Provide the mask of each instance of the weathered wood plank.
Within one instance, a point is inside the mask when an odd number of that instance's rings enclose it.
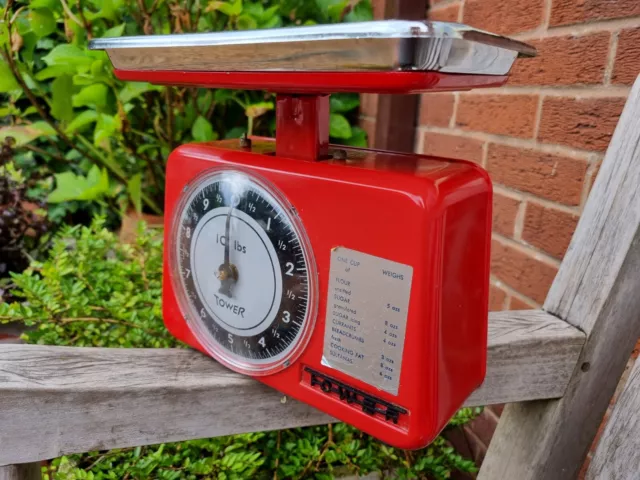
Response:
[[[564,394],[576,362],[584,343],[585,337],[581,332],[562,321],[542,311],[530,310],[526,311],[490,312],[489,333],[489,346],[486,377],[481,387],[474,392],[465,402],[465,406],[478,406],[536,399],[558,398]]]
[[[0,480],[41,480],[42,478],[41,470],[39,461],[33,463],[21,464],[4,466],[0,466]]]
[[[178,349],[114,349],[7,345],[0,348],[0,465],[47,459],[69,453],[310,425],[332,422],[332,418],[292,399],[282,403],[282,395],[252,379],[235,374],[208,358],[194,351]],[[562,396],[584,341],[582,333],[551,315],[536,311],[491,313],[490,320],[488,375],[485,384],[469,399],[469,405],[537,398],[549,398]]]
[[[636,360],[623,391],[620,395],[599,442],[587,474],[587,480],[637,480],[640,476],[640,362]]]
[[[576,477],[634,345],[640,334],[640,193],[640,78],[634,85],[567,253],[546,301],[545,309],[587,333],[587,340],[566,392],[561,400],[508,405],[505,409],[479,474],[481,480],[512,478],[523,480],[570,479]]]

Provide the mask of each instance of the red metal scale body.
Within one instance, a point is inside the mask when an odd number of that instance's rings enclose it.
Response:
[[[328,145],[328,95],[278,95],[276,139],[254,139],[249,147],[234,140],[179,146],[170,156],[167,168],[165,263],[163,302],[165,325],[177,338],[206,353],[190,328],[178,304],[169,268],[170,230],[178,200],[191,181],[207,170],[224,166],[258,175],[276,186],[294,207],[305,229],[317,264],[318,310],[310,341],[300,356],[284,370],[256,378],[287,395],[307,403],[397,447],[409,449],[421,448],[431,442],[467,397],[484,380],[486,361],[492,187],[485,170],[470,162],[416,155]],[[330,265],[332,249],[343,247],[413,268],[401,365],[380,364],[380,368],[394,368],[400,384],[396,394],[383,390],[326,364],[323,360],[324,330],[333,328],[331,317]],[[158,72],[144,72],[138,78],[161,83],[175,83]],[[323,86],[326,91],[344,91],[344,79]],[[458,82],[457,89],[464,85],[464,75],[454,75],[446,85]],[[278,82],[296,88],[285,73]],[[193,83],[202,84],[202,75],[192,75]],[[119,77],[133,79],[129,73],[118,72]],[[260,88],[262,73],[252,86]],[[415,81],[407,74],[408,83]]]

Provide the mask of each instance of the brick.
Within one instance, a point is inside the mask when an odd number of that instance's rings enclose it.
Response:
[[[522,310],[535,309],[538,308],[534,305],[528,303],[512,295],[509,308],[511,310]]]
[[[486,406],[485,409],[491,410],[497,417],[501,416],[505,406],[505,404],[494,404],[496,405]]]
[[[640,28],[622,30],[619,35],[613,73],[611,82],[614,84],[621,84],[632,85],[640,71]],[[640,1],[636,4],[640,6]]]
[[[370,117],[374,117],[377,115],[378,99],[379,98],[377,94],[361,94],[360,97],[361,102],[360,105],[360,114],[366,116]]]
[[[486,409],[466,425],[472,430],[485,446],[488,446],[495,432],[499,419],[494,413]]]
[[[587,169],[587,161],[532,150],[490,143],[488,151],[487,169],[494,182],[548,199],[570,205],[579,205],[581,199],[583,184]]]
[[[428,93],[421,96],[420,112],[419,121],[420,125],[427,125],[432,126],[447,127],[453,114],[454,102],[454,95],[451,93]]]
[[[460,9],[460,4],[454,2],[454,4],[443,6],[445,7],[435,8],[430,10],[428,16],[430,20],[438,21],[451,22],[457,22]]]
[[[366,118],[361,118],[359,122],[361,128],[362,128],[367,132],[368,146],[370,148],[375,148],[375,138],[376,122],[374,119]]]
[[[637,360],[640,355],[640,339],[636,344],[632,353],[631,357],[634,361]]]
[[[516,33],[534,29],[542,24],[544,12],[544,0],[529,0],[525,2],[512,2],[501,0],[467,0],[464,7],[463,18],[463,23],[495,33],[502,34]]]
[[[468,424],[463,426],[463,430],[472,452],[472,458],[477,465],[480,465],[484,459],[487,451],[488,445],[484,444],[480,438],[471,430]]]
[[[466,130],[476,131],[527,138],[533,138],[539,98],[537,95],[495,95],[461,94],[456,116],[456,125]]]
[[[492,243],[491,264],[491,271],[493,275],[515,290],[542,304],[557,272],[557,267],[534,257],[533,254],[494,239]]]
[[[462,136],[443,134],[431,132],[424,133],[423,150],[424,154],[438,157],[462,159],[472,161],[477,163],[481,163],[483,155],[483,142],[479,140],[469,138]]]
[[[640,2],[634,0],[553,0],[551,11],[550,22],[551,26],[565,25],[589,21],[628,17],[640,15]]]
[[[580,216],[568,212],[546,207],[537,203],[529,202],[526,206],[524,225],[522,233],[522,239],[526,242],[542,250],[559,259],[562,259],[568,247]]]
[[[508,81],[509,85],[563,85],[586,84],[602,84],[604,77],[609,47],[610,32],[599,32],[594,34],[576,37],[570,36],[549,37],[539,40],[529,42],[538,50],[538,55],[533,58],[526,58],[516,61]]]
[[[513,237],[515,228],[516,219],[521,202],[520,200],[505,196],[498,193],[494,192],[493,201],[493,231],[497,232],[508,237]]]
[[[498,287],[494,285],[490,285],[490,289],[489,308],[490,311],[499,311],[504,310],[504,308],[506,297],[506,292]]]
[[[452,426],[446,429],[442,433],[443,437],[452,445],[456,448],[456,452],[462,456],[466,458],[472,458],[472,453],[464,432],[462,426]]]
[[[538,137],[542,142],[566,145],[576,148],[595,151],[602,151],[606,150],[624,105],[626,99],[618,97],[604,98],[589,98],[579,99],[559,97],[546,97],[543,104],[541,119]]]

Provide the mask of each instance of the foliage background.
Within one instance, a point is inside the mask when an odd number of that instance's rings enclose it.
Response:
[[[0,34],[0,143],[8,137],[15,139],[14,160],[30,181],[30,194],[50,203],[49,216],[53,221],[86,222],[96,212],[107,214],[110,225],[116,225],[121,214],[130,206],[158,214],[162,213],[165,162],[171,150],[181,143],[239,137],[244,133],[273,136],[275,128],[273,93],[168,87],[116,80],[105,51],[89,51],[86,44],[92,38],[142,34],[156,34],[265,28],[372,19],[370,0],[243,0],[221,1],[181,0],[0,0],[3,10]],[[357,95],[334,95],[331,102],[332,113],[330,133],[333,142],[366,146],[366,133],[355,124],[359,99]]]

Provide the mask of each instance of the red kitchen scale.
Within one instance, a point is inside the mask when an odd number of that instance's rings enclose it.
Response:
[[[285,394],[309,404],[398,448],[416,449],[431,442],[471,392],[482,383],[486,368],[492,185],[485,170],[467,161],[329,145],[329,94],[335,92],[412,93],[502,86],[516,57],[536,55],[533,47],[455,23],[387,21],[229,32],[94,39],[89,47],[107,51],[119,79],[176,85],[267,90],[276,93],[276,139],[256,138],[181,145],[169,155],[167,170],[163,309],[166,326],[173,335],[237,372],[254,377]]]

